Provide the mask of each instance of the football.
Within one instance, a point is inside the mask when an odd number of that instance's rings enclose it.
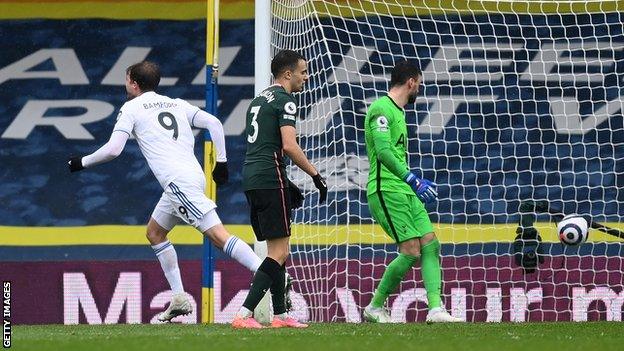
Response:
[[[573,246],[578,245],[587,241],[588,235],[588,224],[585,218],[581,216],[577,215],[568,215],[561,220],[557,225],[559,238],[561,242],[567,245]]]

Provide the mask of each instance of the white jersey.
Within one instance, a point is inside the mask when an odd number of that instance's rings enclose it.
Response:
[[[183,178],[204,179],[204,173],[194,154],[194,136],[189,122],[201,110],[182,99],[174,99],[149,91],[123,104],[118,115],[114,130],[124,132],[135,137],[142,153],[146,159],[150,168],[163,188],[175,179]]]

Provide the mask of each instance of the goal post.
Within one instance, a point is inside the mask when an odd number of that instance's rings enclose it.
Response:
[[[254,42],[254,96],[258,95],[271,84],[271,78],[270,63],[272,58],[271,49],[271,0],[255,0],[255,12],[254,23],[255,27]],[[272,311],[270,301],[270,292],[267,292],[254,311],[254,316],[257,321],[261,323],[270,323],[272,318]],[[260,258],[264,260],[268,253],[266,241],[254,241],[254,251]]]
[[[624,171],[624,139],[623,104],[624,42],[622,1],[487,1],[456,2],[424,1],[338,1],[275,0],[271,2],[271,55],[282,49],[296,50],[307,58],[310,79],[302,93],[296,94],[300,108],[297,128],[301,147],[327,180],[330,190],[327,202],[319,207],[317,194],[309,177],[293,166],[288,175],[306,192],[304,207],[295,211],[289,272],[295,279],[299,316],[307,320],[361,322],[361,309],[368,304],[387,264],[396,256],[396,247],[371,219],[366,198],[368,163],[365,152],[363,123],[367,105],[387,92],[391,68],[399,59],[418,61],[424,73],[424,85],[415,105],[406,107],[410,166],[421,175],[438,183],[439,201],[427,207],[442,246],[443,292],[446,308],[454,315],[469,321],[569,321],[622,318],[624,249],[620,239],[593,230],[586,244],[569,248],[558,242],[555,226],[546,215],[536,214],[535,226],[543,241],[538,244],[543,261],[533,273],[527,273],[514,259],[514,241],[521,215],[519,208],[524,201],[549,201],[567,213],[587,214],[611,227],[622,228]],[[423,321],[426,314],[426,295],[419,270],[412,270],[388,303],[394,321]]]
[[[206,111],[218,117],[217,109],[218,89],[217,80],[218,76],[219,32],[219,0],[207,0],[206,29]],[[202,252],[202,269],[201,310],[201,323],[213,323],[215,315],[214,282],[214,273],[215,269],[214,260],[214,247],[207,237],[203,235]],[[209,132],[205,130],[204,135],[204,172],[206,176],[206,195],[216,202],[216,185],[213,180],[211,175],[216,161],[216,153]]]

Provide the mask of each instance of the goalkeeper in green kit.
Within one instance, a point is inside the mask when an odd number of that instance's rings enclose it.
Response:
[[[407,129],[403,107],[414,103],[422,81],[422,72],[415,64],[408,61],[403,61],[395,64],[391,75],[390,90],[387,95],[378,99],[369,107],[365,122],[365,139],[370,168],[367,189],[369,208],[374,219],[397,244],[399,248],[399,254],[387,267],[370,304],[364,308],[364,319],[370,322],[391,323],[390,317],[384,305],[389,295],[395,291],[409,270],[420,262],[422,275],[427,295],[429,311],[426,319],[427,323],[442,322],[461,322],[461,319],[451,316],[442,305],[441,296],[440,244],[434,233],[432,224],[423,203],[435,201],[437,197],[435,182],[420,178],[409,170],[407,163]]]

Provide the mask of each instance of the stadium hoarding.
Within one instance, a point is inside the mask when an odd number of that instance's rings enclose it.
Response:
[[[519,270],[498,268],[510,264],[490,256],[475,256],[443,259],[444,280],[454,282],[444,284],[444,300],[449,311],[456,316],[474,322],[574,321],[597,320],[621,321],[624,295],[620,284],[624,276],[618,268],[622,265],[621,257],[599,258],[590,258],[555,256],[551,260],[559,261],[562,268],[542,271],[535,276],[525,277]],[[171,293],[157,261],[126,261],[8,262],[0,263],[3,281],[10,281],[12,288],[12,323],[17,324],[87,324],[158,323],[156,317],[170,300]],[[355,260],[338,260],[312,268],[303,266],[298,261],[288,268],[295,280],[293,292],[294,316],[302,320],[323,321],[361,322],[361,309],[372,299],[373,282],[381,278],[381,260],[376,260],[375,268],[371,265],[362,266]],[[231,260],[217,260],[215,275],[215,323],[228,323],[243,304],[252,275]],[[400,322],[423,322],[426,315],[426,295],[418,270],[413,270],[401,287],[401,293],[390,296],[389,306],[393,320]],[[180,265],[184,286],[192,301],[194,312],[187,316],[178,317],[175,321],[182,323],[197,323],[200,298],[201,263],[197,260],[183,260]],[[318,275],[320,281],[296,281],[303,269],[312,270]],[[604,268],[598,271],[588,269],[597,265]],[[341,272],[324,279],[332,271]]]

